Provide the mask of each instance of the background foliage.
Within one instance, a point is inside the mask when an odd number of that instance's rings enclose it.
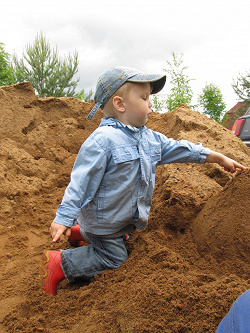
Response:
[[[30,81],[37,92],[39,97],[47,97],[52,96],[59,97],[68,96],[66,97],[75,96],[75,89],[79,80],[80,79],[72,80],[73,76],[78,72],[78,53],[75,51],[72,57],[69,53],[68,57],[61,58],[58,53],[57,47],[52,49],[49,44],[41,32],[36,38],[33,44],[28,44],[25,49],[23,56],[20,61],[14,53],[13,58],[13,71],[17,82]]]
[[[9,54],[5,51],[3,43],[0,43],[0,85],[10,85],[15,83],[15,80],[12,67],[11,67],[9,58],[10,58]]]
[[[189,79],[189,77],[184,73],[188,68],[187,66],[183,66],[183,53],[178,59],[178,55],[172,52],[172,62],[167,60],[168,68],[163,70],[168,73],[170,77],[170,83],[171,87],[169,96],[167,95],[166,105],[168,110],[170,111],[177,107],[183,103],[192,108],[191,101],[193,96],[193,92],[191,88],[190,83],[193,79]]]
[[[211,83],[212,84],[207,84],[203,89],[202,93],[198,96],[198,101],[199,105],[203,108],[203,112],[211,118],[218,122],[220,122],[221,121],[224,114],[226,108],[226,104],[224,103],[222,94],[219,88],[215,85]]]
[[[87,92],[83,89],[77,92],[75,91],[80,78],[73,79],[78,71],[78,54],[76,51],[71,55],[63,57],[59,56],[57,47],[52,48],[42,32],[36,36],[34,43],[27,45],[20,60],[15,53],[12,57],[4,50],[4,44],[0,42],[0,85],[8,85],[20,82],[27,81],[31,82],[39,97],[75,97],[87,102],[93,98],[93,90]],[[167,68],[162,70],[167,73],[170,89],[170,94],[162,94],[152,95],[151,99],[154,111],[159,112],[166,112],[174,109],[183,103],[193,109],[199,106],[202,108],[202,112],[218,122],[220,122],[226,108],[221,91],[217,86],[211,83],[206,85],[198,96],[198,105],[192,105],[193,92],[191,86],[191,81],[195,79],[190,79],[186,73],[188,67],[183,65],[183,54],[179,55],[172,52],[172,59],[167,61]],[[245,113],[246,107],[250,107],[250,74],[249,72],[244,75],[239,75],[236,80],[233,80],[232,88],[237,95],[244,108],[238,110],[236,115],[240,116]]]

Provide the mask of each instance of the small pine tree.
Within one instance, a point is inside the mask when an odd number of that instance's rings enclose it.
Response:
[[[50,46],[41,32],[36,38],[33,44],[28,44],[26,47],[26,51],[20,61],[14,53],[13,58],[13,69],[17,82],[30,81],[40,97],[47,97],[51,96],[60,97],[67,96],[65,97],[75,96],[75,89],[79,79],[75,81],[72,80],[73,76],[78,72],[78,53],[76,52],[71,56],[70,54],[63,59],[59,57],[57,47],[52,49]]]

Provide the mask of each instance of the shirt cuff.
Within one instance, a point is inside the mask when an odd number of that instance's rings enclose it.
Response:
[[[76,225],[76,219],[68,218],[70,217],[60,216],[56,215],[56,216],[53,222],[54,222],[67,227],[71,227],[75,225]]]
[[[203,148],[199,149],[198,149],[194,151],[193,151],[189,158],[190,162],[193,163],[201,163],[201,164],[205,162],[207,156],[210,154],[211,150],[208,148],[201,147]],[[199,146],[202,144],[195,144],[200,148]]]
[[[212,151],[208,148],[203,148],[200,153],[199,163],[205,163],[206,158],[211,152]]]

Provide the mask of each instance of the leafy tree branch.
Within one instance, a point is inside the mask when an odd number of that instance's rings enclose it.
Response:
[[[172,58],[173,56],[172,62],[167,60],[168,68],[163,70],[168,73],[170,77],[170,83],[172,87],[170,93],[167,97],[166,105],[168,110],[170,111],[177,107],[181,104],[184,103],[190,107],[196,107],[191,105],[191,101],[193,96],[193,92],[191,88],[190,83],[193,79],[189,79],[187,75],[184,73],[188,68],[187,66],[183,66],[183,53],[180,57],[172,51]]]
[[[203,89],[202,93],[198,96],[198,101],[199,105],[203,108],[203,112],[211,118],[218,122],[220,122],[224,114],[226,108],[226,104],[224,103],[223,98],[221,91],[216,85],[212,84],[207,84]]]
[[[0,86],[3,85],[10,85],[15,83],[15,79],[14,77],[13,70],[10,63],[10,58],[9,54],[5,51],[3,43],[0,43]]]
[[[235,92],[238,96],[240,100],[240,102],[244,102],[245,107],[246,106],[250,106],[250,73],[246,73],[245,76],[240,74],[237,78],[237,80],[233,80],[232,88],[233,88]]]

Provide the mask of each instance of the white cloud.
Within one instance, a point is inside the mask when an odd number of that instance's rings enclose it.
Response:
[[[196,79],[192,83],[194,95],[199,94],[206,83],[214,83],[220,87],[229,108],[236,104],[237,98],[231,87],[232,81],[240,72],[245,72],[249,70],[249,40],[250,23],[249,18],[250,2],[246,0],[240,0],[236,2],[232,0],[174,0],[157,0],[153,2],[148,0],[129,0],[125,1],[117,0],[73,0],[69,1],[61,0],[45,0],[38,2],[31,0],[9,0],[1,3],[0,41],[4,43],[6,51],[11,54],[15,51],[20,57],[27,43],[32,43],[39,32],[43,31],[52,47],[57,46],[61,55],[72,53],[77,49],[79,56],[79,70],[78,74],[80,78],[79,89],[94,89],[97,78],[107,68],[114,65],[125,65],[135,67],[148,72],[161,72],[166,66],[166,60],[171,60],[171,52],[184,53],[184,64],[189,67],[187,73],[190,77]]]

